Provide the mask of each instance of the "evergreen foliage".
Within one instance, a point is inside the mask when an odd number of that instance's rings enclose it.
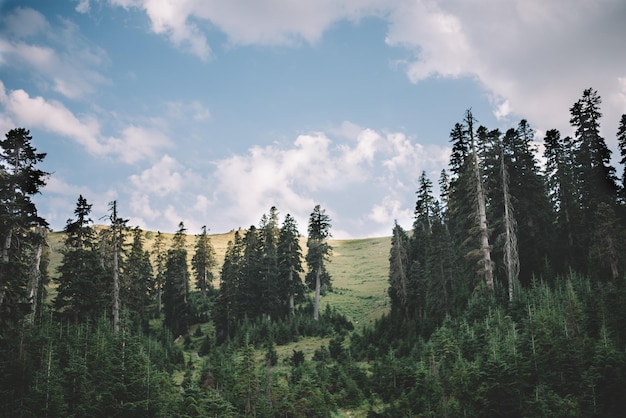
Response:
[[[471,110],[452,128],[450,168],[440,173],[438,198],[426,172],[419,173],[413,227],[406,232],[396,221],[392,228],[388,279],[389,311],[357,332],[339,308],[319,305],[321,291],[332,291],[327,265],[330,255],[330,219],[318,204],[309,218],[306,261],[308,266],[304,287],[300,234],[293,216],[286,215],[280,227],[276,206],[262,216],[259,226],[235,232],[220,270],[219,287],[213,288],[211,273],[217,265],[206,227],[196,236],[193,256],[188,258],[185,225],[181,222],[170,246],[159,231],[150,252],[144,249],[144,233],[137,227],[126,237],[126,220],[119,217],[114,202],[109,224],[97,234],[90,217],[92,206],[80,195],[72,218],[65,223],[63,248],[52,301],[46,297],[49,260],[45,225],[30,198],[39,191],[47,174],[35,168],[45,155],[36,153],[27,130],[11,130],[1,145],[0,237],[3,252],[0,279],[0,416],[137,417],[245,416],[328,417],[340,413],[377,417],[418,416],[512,416],[622,417],[626,404],[622,394],[626,381],[626,259],[625,200],[599,128],[601,99],[591,88],[570,109],[573,138],[548,129],[544,139],[545,171],[537,163],[533,129],[525,119],[503,133],[480,125],[476,130]],[[624,116],[616,134],[623,165],[625,160]],[[190,290],[191,270],[197,291]]]

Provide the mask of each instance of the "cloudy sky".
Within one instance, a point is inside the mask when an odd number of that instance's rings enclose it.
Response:
[[[525,117],[536,130],[538,142],[547,129],[556,128],[569,135],[569,109],[587,87],[594,87],[603,99],[602,132],[613,151],[620,114],[626,113],[626,3],[622,0],[302,0],[25,0],[0,2],[0,129],[3,134],[16,126],[30,129],[36,148],[48,154],[42,168],[52,173],[36,205],[56,231],[72,216],[79,193],[92,203],[94,221],[106,214],[107,203],[117,198],[121,215],[142,228],[173,232],[182,219],[192,234],[205,224],[214,234],[254,224],[275,204],[282,216],[291,212],[304,233],[309,213],[319,203],[331,217],[334,238],[389,235],[395,218],[406,227],[411,226],[417,179],[423,169],[436,185],[440,171],[448,165],[448,133],[468,107],[485,127],[507,129]]]

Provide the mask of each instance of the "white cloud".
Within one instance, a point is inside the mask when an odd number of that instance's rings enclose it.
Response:
[[[4,85],[0,80],[0,105],[6,113],[18,124],[31,127],[37,127],[62,136],[68,137],[82,146],[90,153],[94,155],[117,155],[123,162],[132,163],[154,155],[155,150],[169,146],[171,142],[167,136],[156,128],[131,125],[123,128],[119,136],[113,136],[105,137],[101,131],[101,125],[93,115],[76,116],[60,102],[52,100],[48,101],[40,96],[32,98],[22,89],[6,92]]]
[[[622,52],[626,31],[622,18],[626,13],[626,3],[622,0],[600,0],[594,3],[584,0],[557,0],[549,2],[541,0],[483,0],[479,2],[430,0],[324,0],[312,2],[293,2],[289,0],[229,1],[193,1],[165,2],[157,0],[110,0],[111,4],[127,8],[140,8],[149,16],[153,32],[164,34],[175,44],[204,59],[210,56],[207,34],[209,30],[220,29],[232,45],[298,45],[301,41],[315,43],[333,23],[343,20],[357,20],[365,16],[374,16],[388,22],[387,45],[405,47],[413,55],[404,61],[407,77],[416,83],[431,77],[469,77],[480,83],[491,97],[496,116],[503,118],[512,113],[545,130],[550,128],[569,129],[569,108],[589,85],[598,90],[601,96],[623,102],[619,95],[621,87],[617,79],[624,76],[626,57]],[[604,109],[605,119],[603,123],[612,134],[623,109],[622,104],[618,111],[613,107]]]
[[[411,142],[404,134],[394,133],[383,135],[371,129],[363,129],[354,138],[334,141],[322,133],[298,136],[290,146],[282,148],[275,145],[250,148],[247,155],[237,155],[216,162],[215,179],[217,186],[213,207],[229,207],[229,218],[224,224],[244,227],[255,222],[274,204],[282,211],[291,213],[300,222],[306,222],[311,209],[322,200],[332,201],[331,195],[339,196],[340,206],[327,206],[341,226],[339,234],[343,237],[351,236],[348,231],[361,229],[363,224],[375,221],[388,231],[395,219],[405,220],[410,218],[414,188],[421,170],[438,173],[447,163],[449,151],[445,148],[435,146],[425,147]],[[382,194],[386,196],[381,202],[375,197]],[[409,184],[402,183],[407,176]]]
[[[269,45],[291,45],[303,40],[310,43],[315,43],[330,25],[341,19],[358,19],[363,16],[380,13],[384,1],[380,0],[352,0],[346,1],[324,0],[312,2],[295,2],[288,0],[260,0],[252,2],[245,0],[235,0],[229,1],[211,0],[205,1],[183,0],[176,2],[169,2],[157,0],[110,0],[110,4],[126,8],[139,8],[145,11],[151,22],[151,29],[154,33],[166,35],[173,44],[205,60],[211,56],[211,50],[204,31],[211,27],[217,27],[227,35],[230,43],[240,45],[258,44]]]
[[[81,99],[94,93],[97,86],[112,82],[99,71],[108,65],[108,57],[105,51],[89,42],[81,35],[77,25],[68,20],[60,19],[60,25],[52,26],[40,12],[27,8],[16,8],[2,20],[4,24],[3,35],[0,41],[0,66],[10,66],[33,74],[44,89],[50,89],[70,99]]]
[[[75,9],[78,13],[85,14],[83,13],[88,13],[90,9],[90,1],[88,0],[79,0],[77,5]]]
[[[164,155],[158,162],[148,169],[144,170],[138,175],[131,175],[130,181],[135,189],[142,193],[146,193],[161,196],[174,195],[180,192],[183,187],[183,174],[181,174],[182,166],[178,161],[168,155]]]
[[[502,116],[510,110],[544,129],[554,128],[569,129],[569,108],[580,96],[584,88],[592,86],[604,97],[610,96],[619,87],[615,81],[626,66],[626,55],[619,52],[624,48],[618,40],[626,38],[626,29],[622,18],[626,12],[626,3],[619,0],[603,0],[597,3],[563,0],[548,2],[536,0],[510,1],[486,0],[478,4],[459,0],[435,3],[422,1],[403,3],[390,14],[389,45],[403,45],[414,50],[418,57],[407,66],[407,74],[414,83],[432,76],[453,77],[464,76],[476,78],[497,100],[493,100],[496,114]],[[618,119],[613,107],[605,109],[605,123],[609,123],[608,132],[612,132]],[[508,109],[499,106],[508,102]]]

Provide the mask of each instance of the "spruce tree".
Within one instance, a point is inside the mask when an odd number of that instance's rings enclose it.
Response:
[[[32,139],[29,131],[23,128],[15,128],[6,133],[4,140],[0,140],[0,225],[0,322],[20,319],[29,309],[29,296],[27,292],[29,267],[38,253],[37,249],[42,235],[32,232],[38,227],[47,227],[47,222],[38,215],[36,206],[32,199],[44,185],[48,174],[36,167],[45,157],[46,153],[38,153],[31,143]]]
[[[267,215],[263,215],[259,228],[260,235],[261,257],[261,284],[262,286],[260,298],[263,305],[261,310],[263,315],[269,318],[277,317],[281,315],[281,304],[285,302],[284,298],[281,298],[279,285],[278,270],[278,244],[280,229],[278,223],[278,212],[277,208],[273,206]]]
[[[167,251],[163,234],[159,231],[157,231],[153,245],[151,254],[154,260],[154,287],[156,292],[157,306],[157,312],[160,316],[162,309],[162,298],[163,288],[165,281],[165,277],[167,257]]]
[[[122,302],[125,309],[129,311],[132,319],[136,320],[143,325],[147,325],[147,316],[146,309],[151,301],[151,297],[154,287],[154,281],[152,268],[149,252],[144,250],[144,232],[138,226],[132,229],[132,243],[127,256],[123,264],[123,272],[124,270],[122,289]]]
[[[278,253],[278,271],[280,295],[287,298],[288,313],[293,316],[295,312],[295,296],[303,294],[303,285],[300,275],[304,270],[302,264],[302,250],[300,244],[300,234],[295,219],[289,214],[287,214],[280,229],[277,249]],[[285,305],[284,299],[281,304]]]
[[[306,257],[306,261],[308,265],[308,272],[305,279],[310,288],[315,289],[314,321],[319,319],[319,308],[321,289],[322,285],[330,286],[331,280],[330,276],[326,268],[326,264],[329,260],[332,248],[326,241],[330,236],[331,221],[324,209],[321,209],[320,205],[316,205],[313,210],[309,218],[307,243],[308,251]]]
[[[216,254],[207,231],[206,226],[203,226],[200,234],[196,236],[195,251],[194,255],[192,258],[192,268],[195,276],[196,286],[200,291],[202,297],[207,297],[207,292],[212,288],[213,276],[213,270],[217,264]]]
[[[75,219],[68,219],[64,231],[66,236],[61,263],[58,269],[59,275],[55,280],[58,284],[57,289],[57,295],[54,301],[54,307],[58,313],[76,323],[83,321],[95,321],[104,315],[110,301],[107,296],[112,292],[106,269],[101,262],[96,235],[92,225],[93,221],[90,216],[92,205],[81,195],[78,199],[75,211]]]
[[[624,167],[623,170],[621,190],[622,194],[621,198],[622,202],[626,201],[626,114],[623,114],[620,120],[617,133],[617,142],[621,157],[620,162]]]
[[[607,146],[604,139],[600,134],[600,119],[602,115],[600,111],[601,99],[595,90],[590,88],[583,91],[583,96],[570,109],[571,116],[570,123],[576,129],[575,138],[575,153],[579,178],[581,182],[581,201],[589,219],[599,203],[606,203],[614,206],[618,190],[615,173],[615,168],[610,165],[611,151]]]
[[[398,310],[404,313],[405,318],[409,320],[408,303],[408,291],[409,261],[409,237],[405,230],[395,220],[392,235],[389,259],[390,264],[389,273],[389,288],[388,292],[390,297],[392,310]]]
[[[173,238],[172,248],[168,251],[165,272],[163,291],[164,319],[164,325],[169,328],[173,335],[177,336],[187,334],[191,319],[191,310],[188,302],[189,284],[189,271],[187,261],[186,238],[186,230],[183,222],[179,222],[179,227]]]

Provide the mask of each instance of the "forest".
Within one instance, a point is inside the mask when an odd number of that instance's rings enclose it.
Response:
[[[382,314],[358,324],[343,305],[321,302],[344,290],[335,287],[329,264],[333,262],[332,220],[321,205],[313,207],[304,235],[290,213],[282,217],[274,206],[253,226],[233,231],[219,257],[207,227],[192,235],[181,221],[175,234],[145,231],[125,220],[115,201],[110,203],[105,225],[94,224],[90,201],[80,195],[63,231],[54,232],[38,213],[33,197],[42,191],[50,175],[38,167],[47,155],[37,150],[27,128],[12,128],[0,143],[0,417],[334,417],[620,417],[626,409],[626,171],[626,115],[622,115],[615,137],[621,159],[622,178],[611,163],[611,152],[600,132],[601,98],[591,87],[569,108],[572,137],[550,129],[540,139],[526,119],[504,132],[479,125],[469,109],[450,130],[450,165],[439,173],[437,194],[426,171],[419,175],[412,228],[390,225],[390,242],[383,266],[387,305]],[[309,351],[293,343],[311,342]]]

